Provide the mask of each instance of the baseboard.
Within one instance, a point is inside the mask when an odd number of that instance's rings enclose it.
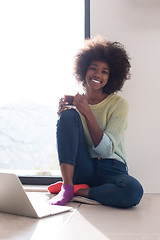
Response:
[[[156,184],[152,183],[154,184],[148,183],[144,184],[143,183],[144,192],[147,193],[160,193],[160,184]]]

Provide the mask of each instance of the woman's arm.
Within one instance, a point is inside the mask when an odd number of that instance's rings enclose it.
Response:
[[[85,103],[85,99],[77,98],[78,102],[77,103],[77,108],[79,111],[84,117],[86,121],[88,129],[94,145],[93,149],[100,157],[105,158],[109,158],[116,150],[116,153],[123,142],[124,134],[127,125],[128,105],[126,101],[124,99],[120,98],[116,98],[116,100],[112,105],[112,106],[108,115],[109,117],[106,127],[103,132],[101,130],[88,104],[88,103],[83,105],[83,100]]]
[[[95,148],[96,147],[97,147],[102,139],[103,135],[103,133],[100,128],[90,108],[88,104],[88,102],[85,96],[83,95],[77,94],[74,99],[74,100],[73,104],[75,105],[77,109],[84,117],[86,121],[90,135],[92,139]]]

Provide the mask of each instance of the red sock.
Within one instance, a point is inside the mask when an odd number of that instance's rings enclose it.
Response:
[[[87,184],[80,184],[78,185],[74,185],[74,195],[76,195],[77,191],[80,189],[90,188],[89,187]]]
[[[61,181],[58,182],[54,184],[50,184],[52,185],[48,186],[48,191],[53,194],[55,194],[59,193],[63,184],[63,182],[59,182]]]
[[[49,186],[48,187],[48,191],[53,194],[55,194],[59,193],[63,184],[63,182],[58,182],[54,184],[52,184]],[[89,187],[87,184],[80,184],[78,185],[74,185],[74,195],[76,195],[77,191],[80,189],[90,188]]]

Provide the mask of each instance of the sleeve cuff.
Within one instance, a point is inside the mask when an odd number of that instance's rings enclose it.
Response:
[[[111,155],[112,149],[112,143],[108,136],[104,133],[103,134],[103,135],[102,139],[97,147],[93,147],[93,149],[100,157],[105,158],[106,158]]]

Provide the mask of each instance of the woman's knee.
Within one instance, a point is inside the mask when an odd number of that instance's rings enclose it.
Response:
[[[143,188],[142,186],[135,178],[131,177],[130,178],[127,183],[126,186],[126,195],[124,207],[128,208],[138,205],[143,195]]]
[[[62,121],[71,121],[72,119],[79,118],[79,113],[74,109],[68,109],[62,112],[61,113],[59,117],[59,120]]]
[[[60,115],[60,117],[65,117],[63,116],[67,117],[79,115],[77,111],[74,109],[69,109],[62,111]]]

